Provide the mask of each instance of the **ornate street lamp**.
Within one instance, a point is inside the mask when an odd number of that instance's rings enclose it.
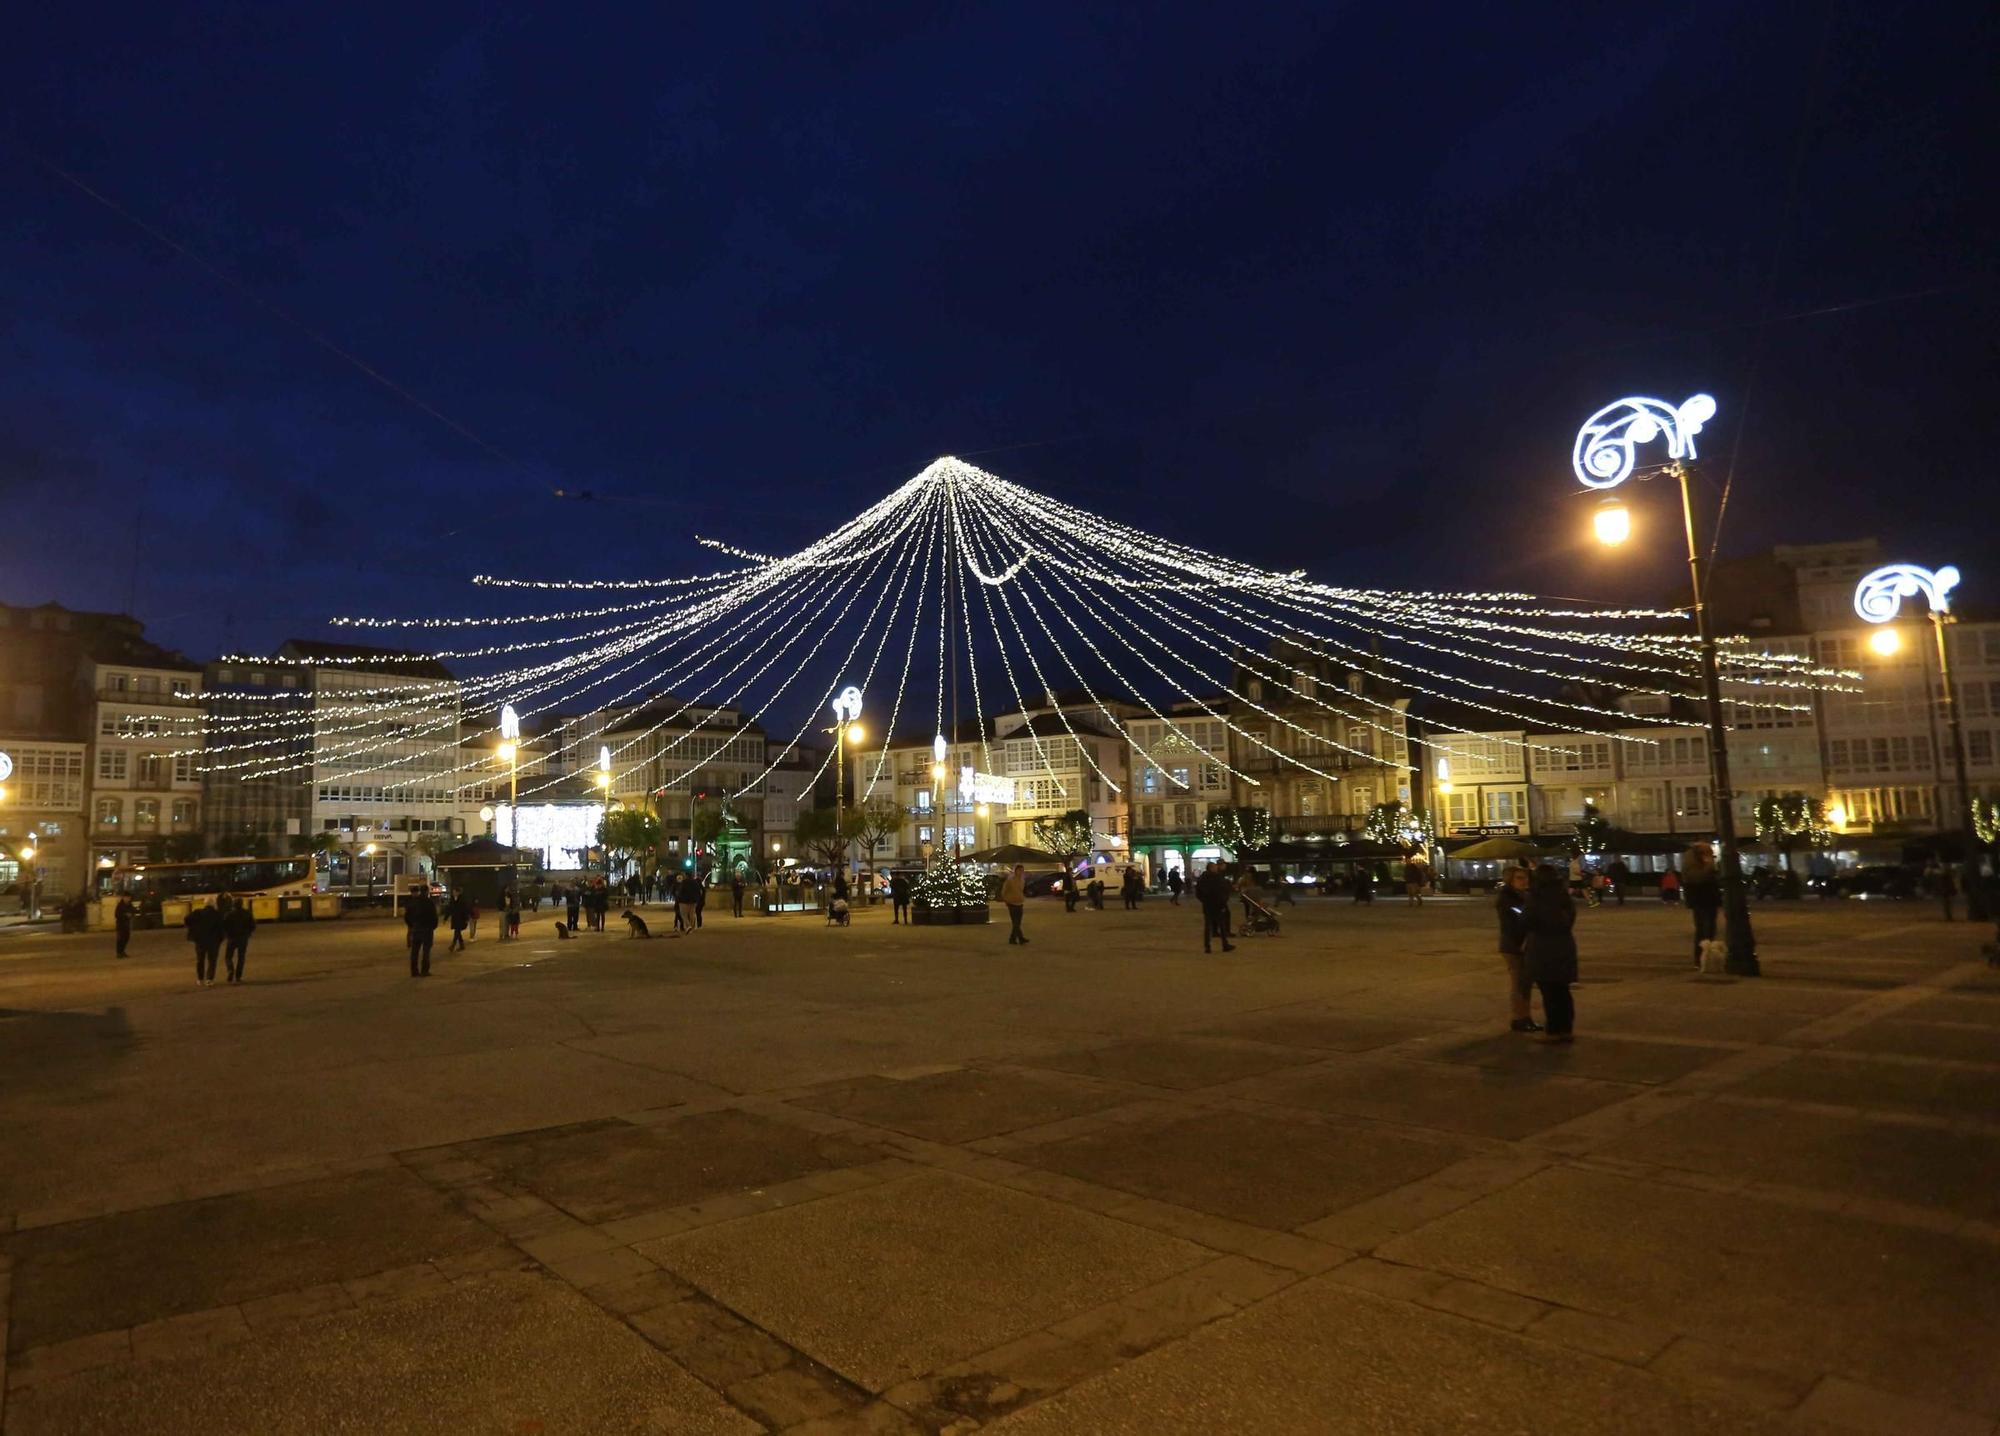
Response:
[[[1949,805],[1955,819],[1948,825],[1940,812],[1940,832],[1957,830],[1962,836],[1959,888],[1966,894],[1969,917],[1984,916],[1984,904],[1975,880],[1972,800],[1960,714],[1951,669],[1946,627],[1957,620],[1950,610],[1949,595],[1961,580],[1959,569],[1949,565],[1934,571],[1907,564],[1892,564],[1873,571],[1858,582],[1853,604],[1859,617],[1880,626],[1870,640],[1870,648],[1886,657],[1900,649],[1901,635],[1889,624],[1899,613],[1903,599],[1920,595],[1925,599],[1934,633],[1940,676],[1942,707],[1953,750],[1955,801]]]
[[[1664,439],[1669,462],[1652,472],[1677,479],[1681,497],[1707,721],[1712,801],[1720,850],[1720,877],[1727,922],[1727,972],[1749,977],[1760,973],[1739,853],[1715,638],[1708,606],[1708,574],[1701,554],[1691,493],[1692,464],[1696,457],[1695,437],[1718,410],[1714,398],[1698,393],[1677,406],[1652,398],[1628,397],[1599,409],[1579,429],[1573,450],[1573,470],[1580,484],[1593,492],[1614,489],[1632,477],[1651,477],[1652,473],[1638,473],[1637,448]],[[1601,543],[1618,544],[1630,534],[1630,516],[1621,501],[1608,493],[1597,509],[1592,523]]]

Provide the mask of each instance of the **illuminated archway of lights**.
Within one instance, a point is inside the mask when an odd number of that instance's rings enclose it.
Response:
[[[584,716],[566,725],[555,768],[581,770],[602,746],[617,773],[733,736],[735,727],[711,726],[720,708],[765,726],[769,763],[741,774],[741,796],[815,737],[835,696],[851,686],[868,695],[869,789],[887,776],[887,743],[919,726],[949,732],[972,720],[984,747],[999,715],[1042,709],[1020,734],[1060,784],[1043,742],[1090,731],[1128,741],[1135,716],[1164,723],[1167,745],[1194,746],[1183,725],[1218,720],[1249,769],[1334,777],[1346,758],[1381,752],[1375,733],[1401,736],[1394,693],[1447,699],[1485,728],[1559,734],[1638,730],[1679,720],[1624,712],[1616,694],[1686,695],[1698,690],[1697,646],[1685,611],[1605,608],[1508,592],[1404,592],[1344,587],[1263,569],[1151,535],[945,457],[811,545],[783,556],[701,539],[738,566],[689,576],[638,580],[479,577],[478,591],[524,597],[535,605],[520,612],[334,621],[417,662],[450,661],[461,679],[390,682],[364,671],[308,712],[237,695],[207,720],[205,766],[251,777],[306,773],[319,783],[365,779],[387,791],[444,784],[461,792],[493,780],[498,732],[461,744],[459,717],[496,724],[504,703],[532,730],[556,714]],[[1734,696],[1805,712],[1815,688],[1851,686],[1857,676],[1735,638],[1722,643],[1723,672]],[[1606,430],[1608,479],[1627,440],[1648,436],[1660,417],[1641,412]],[[559,780],[523,777],[524,801]],[[1368,679],[1356,689],[1327,681],[1351,673]],[[1051,712],[1046,694],[1082,695]],[[339,670],[343,661],[289,660]],[[1223,764],[1246,786],[1261,780]]]

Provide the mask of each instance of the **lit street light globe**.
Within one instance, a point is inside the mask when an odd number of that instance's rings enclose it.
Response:
[[[1870,637],[1869,646],[1876,654],[1887,657],[1895,654],[1901,648],[1901,637],[1896,629],[1889,627],[1878,628]]]
[[[1598,541],[1608,546],[1614,546],[1622,543],[1629,537],[1631,530],[1630,514],[1622,502],[1615,498],[1607,498],[1598,505],[1593,514],[1593,527]]]

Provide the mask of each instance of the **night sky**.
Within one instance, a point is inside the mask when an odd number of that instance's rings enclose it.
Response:
[[[1612,559],[1586,547],[1568,445],[1587,413],[1622,394],[1715,393],[1722,411],[1701,439],[1711,497],[1733,470],[1723,549],[1879,534],[1899,558],[1963,566],[1974,602],[1997,595],[1992,12],[1978,3],[1856,4],[1241,6],[236,6],[26,7],[11,18],[2,88],[0,483],[9,529],[0,599],[136,611],[157,638],[200,656],[321,632],[328,615],[480,612],[469,575],[640,576],[716,568],[695,533],[778,552],[812,539],[944,452],[1177,539],[1333,581],[1397,587],[1508,587],[1653,601],[1674,578],[1678,516],[1663,485],[1639,493],[1643,541]]]

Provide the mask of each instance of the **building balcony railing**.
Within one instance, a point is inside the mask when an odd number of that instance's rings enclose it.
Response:
[[[161,691],[145,691],[99,687],[95,694],[100,700],[139,705],[195,706],[200,702],[200,695],[192,693],[183,694]]]

